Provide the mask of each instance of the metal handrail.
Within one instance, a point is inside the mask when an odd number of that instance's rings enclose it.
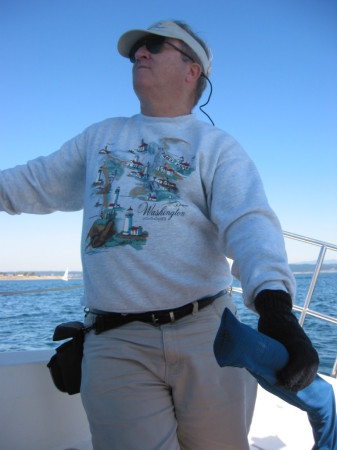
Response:
[[[283,231],[284,237],[300,241],[302,242],[320,247],[319,253],[311,281],[303,307],[296,305],[292,306],[294,310],[301,312],[299,322],[302,327],[305,319],[307,315],[315,317],[325,321],[333,323],[337,325],[337,317],[333,317],[325,314],[320,313],[317,311],[309,309],[309,307],[318,278],[324,259],[327,250],[337,251],[337,245],[331,244],[296,234],[285,231]],[[336,377],[337,379],[337,357],[332,370],[331,376]],[[231,289],[235,292],[242,294],[242,288],[234,287]]]
[[[301,311],[301,315],[299,321],[300,325],[303,326],[306,315],[312,316],[337,324],[337,318],[331,317],[309,309],[309,307],[312,297],[318,278],[324,259],[327,249],[337,251],[337,245],[331,244],[292,233],[286,231],[282,232],[285,237],[296,240],[313,245],[319,246],[320,248],[319,254],[317,260],[311,281],[306,298],[303,308],[296,305],[293,306],[297,311]]]

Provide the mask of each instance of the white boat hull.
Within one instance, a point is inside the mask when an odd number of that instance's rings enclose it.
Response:
[[[54,351],[41,351],[13,352],[0,354],[0,421],[1,425],[0,448],[5,450],[63,450],[67,449],[92,450],[88,422],[81,401],[80,395],[70,396],[57,390],[52,381],[46,364]]]

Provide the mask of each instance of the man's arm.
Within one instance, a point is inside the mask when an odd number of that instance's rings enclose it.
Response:
[[[24,165],[20,165],[10,169],[0,171],[0,211],[4,211],[10,214],[30,213],[33,214],[47,214],[56,211],[75,211],[83,208],[83,195],[85,183],[85,162],[83,154],[78,150],[77,139],[75,138],[63,145],[60,150],[45,157],[40,157],[28,162]]]

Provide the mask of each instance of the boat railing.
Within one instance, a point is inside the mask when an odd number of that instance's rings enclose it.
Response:
[[[302,242],[308,244],[320,247],[318,256],[313,273],[304,304],[304,306],[301,306],[294,304],[293,309],[300,312],[299,324],[303,327],[304,321],[307,316],[312,316],[327,322],[333,323],[337,326],[337,317],[335,317],[321,313],[310,308],[310,305],[317,282],[327,250],[337,251],[337,245],[331,244],[285,231],[283,231],[284,237]],[[337,357],[332,370],[331,376],[337,379]],[[232,291],[242,294],[242,289],[239,287],[233,287]]]

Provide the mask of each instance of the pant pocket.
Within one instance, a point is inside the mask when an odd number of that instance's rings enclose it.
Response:
[[[223,314],[224,309],[227,308],[237,317],[238,317],[238,311],[231,294],[227,293],[222,296],[216,299],[211,305],[219,318],[221,318]]]

